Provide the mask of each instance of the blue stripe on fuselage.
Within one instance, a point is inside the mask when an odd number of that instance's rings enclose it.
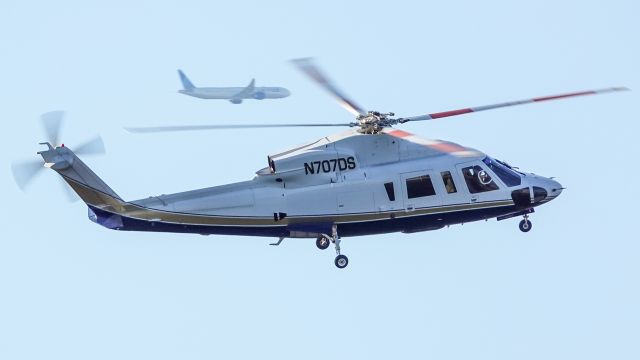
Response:
[[[369,235],[398,232],[417,232],[437,229],[445,226],[493,218],[522,211],[514,206],[505,206],[458,211],[387,219],[382,220],[344,223],[338,223],[338,234],[342,237]],[[277,226],[230,226],[208,225],[191,225],[141,220],[119,215],[123,225],[113,229],[127,231],[136,231],[159,232],[209,234],[272,237],[289,237],[289,229],[287,225]],[[115,214],[90,206],[91,210],[100,218],[105,219],[111,217]]]

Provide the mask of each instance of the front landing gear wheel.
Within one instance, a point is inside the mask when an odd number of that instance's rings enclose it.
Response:
[[[328,248],[329,247],[331,242],[330,239],[324,236],[319,236],[316,241],[316,245],[320,250],[324,250]]]
[[[342,269],[346,267],[348,264],[348,260],[347,256],[343,255],[338,255],[335,259],[335,264],[338,268]]]
[[[523,219],[519,224],[519,229],[523,232],[528,232],[530,231],[532,227],[532,222],[527,219]]]

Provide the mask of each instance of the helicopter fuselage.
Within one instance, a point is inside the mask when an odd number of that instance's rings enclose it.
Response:
[[[520,172],[478,151],[445,141],[422,139],[400,130],[386,129],[377,135],[364,134],[354,131],[326,137],[307,145],[269,156],[269,166],[258,171],[252,180],[243,182],[168,195],[155,196],[136,201],[89,205],[90,219],[108,228],[120,230],[258,236],[286,238],[314,238],[335,231],[342,237],[398,232],[409,233],[439,229],[445,226],[493,218],[502,219],[532,213],[534,208],[557,197],[562,191],[561,185],[554,180]],[[66,178],[79,194],[95,190]]]

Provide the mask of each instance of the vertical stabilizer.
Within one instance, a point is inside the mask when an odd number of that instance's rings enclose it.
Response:
[[[181,70],[177,70],[182,84],[184,89],[184,90],[189,91],[193,90],[195,87],[191,81],[189,79]]]
[[[43,158],[45,162],[44,166],[52,169],[59,173],[63,178],[80,197],[88,205],[116,212],[120,210],[124,202],[117,194],[68,148],[63,145],[55,148],[49,144],[45,143],[49,149],[45,151],[38,152]]]

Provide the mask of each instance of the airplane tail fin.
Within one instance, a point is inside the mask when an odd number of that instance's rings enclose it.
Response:
[[[42,143],[48,146],[48,150],[37,152],[41,155],[45,162],[44,166],[56,171],[71,187],[90,208],[95,208],[114,213],[123,213],[125,201],[116,193],[68,148],[63,145],[58,147],[54,147],[48,143]]]
[[[177,70],[182,84],[184,89],[185,90],[189,91],[194,89],[195,87],[191,81],[189,79],[181,70]]]

